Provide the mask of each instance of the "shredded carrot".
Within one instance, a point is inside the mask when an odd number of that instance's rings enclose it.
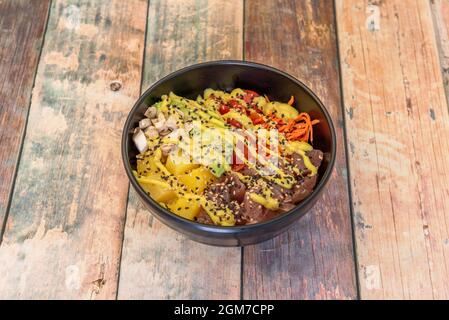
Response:
[[[307,113],[303,112],[294,118],[285,123],[283,119],[277,117],[273,112],[268,112],[267,117],[271,122],[271,127],[275,122],[275,128],[276,126],[280,133],[284,133],[288,140],[297,140],[307,142],[313,142],[313,125],[318,124],[320,121],[317,119],[311,120],[310,115]],[[262,125],[265,129],[270,129],[270,124],[268,122]]]
[[[293,119],[289,121],[286,125],[278,126],[279,131],[284,133],[288,140],[298,140],[308,142],[309,140],[313,143],[313,125],[319,123],[318,119],[311,120],[309,114],[303,112]]]
[[[319,122],[319,120],[317,119],[313,119],[315,120],[311,121],[310,130],[310,141],[313,142],[313,125],[318,124]]]
[[[279,125],[283,125],[285,124],[283,120],[282,119],[277,117],[271,112],[269,112],[267,116],[273,121],[277,123]]]
[[[291,106],[292,104],[293,106],[294,100],[295,102],[294,96],[291,96],[290,100],[286,103]]]
[[[289,123],[279,128],[279,131],[282,132],[286,131],[290,131],[290,130],[296,123],[294,119],[292,119],[288,122]]]

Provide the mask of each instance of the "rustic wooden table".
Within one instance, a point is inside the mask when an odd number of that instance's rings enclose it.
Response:
[[[268,1],[246,0],[128,0],[0,0],[0,298],[28,298],[137,299],[144,298],[293,299],[449,298],[449,113],[449,0],[331,0],[278,0]],[[283,235],[261,244],[242,248],[215,248],[192,242],[157,222],[139,203],[126,178],[120,156],[121,130],[128,111],[143,89],[167,73],[192,63],[220,59],[243,59],[269,64],[291,73],[311,87],[325,103],[337,126],[338,151],[336,168],[324,196],[314,209]],[[116,92],[110,89],[114,80],[121,84]]]

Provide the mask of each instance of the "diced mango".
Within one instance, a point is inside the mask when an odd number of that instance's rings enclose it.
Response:
[[[157,175],[151,175],[153,176],[148,176],[137,179],[139,183],[145,191],[149,193],[152,198],[157,202],[168,203],[176,199],[177,197],[176,192],[167,188],[166,183]]]
[[[173,202],[168,204],[167,207],[174,213],[182,217],[190,220],[194,220],[194,219],[198,214],[200,210],[200,204],[194,199],[182,197]]]
[[[178,180],[182,183],[192,192],[196,194],[202,194],[207,185],[215,180],[214,175],[210,171],[210,170],[205,167],[201,166],[201,167],[194,169],[190,172],[179,176]]]
[[[151,157],[145,157],[147,158],[137,160],[137,171],[139,175],[147,176],[152,175],[158,175],[159,173],[155,160]]]
[[[174,175],[177,176],[184,174],[190,170],[194,169],[199,167],[199,164],[191,163],[178,163],[179,159],[173,159],[172,155],[170,153],[167,158],[166,164],[165,164],[168,171]]]

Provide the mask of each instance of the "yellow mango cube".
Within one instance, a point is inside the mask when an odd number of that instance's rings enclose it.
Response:
[[[194,220],[194,219],[198,214],[200,210],[200,204],[194,199],[182,197],[183,198],[179,198],[175,201],[168,204],[167,207],[174,213],[182,217],[190,220]]]
[[[214,175],[210,171],[210,170],[205,167],[201,166],[201,167],[194,169],[188,173],[178,176],[178,180],[183,184],[192,192],[196,194],[202,194],[207,185],[214,181],[215,179]]]
[[[139,183],[145,191],[149,193],[152,198],[157,202],[168,203],[176,199],[177,197],[175,190],[171,190],[165,186],[166,183],[161,179],[159,175],[152,175],[150,176],[146,176],[141,178],[137,178]]]
[[[156,166],[154,158],[150,157],[146,157],[146,158],[137,160],[137,173],[140,175],[146,176],[153,175],[160,175],[160,171]]]

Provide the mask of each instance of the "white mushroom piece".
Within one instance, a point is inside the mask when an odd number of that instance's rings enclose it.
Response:
[[[152,122],[154,126],[158,131],[159,132],[164,128],[165,122],[166,122],[165,117],[163,113],[158,113],[157,118],[155,118],[151,119]]]
[[[176,144],[170,143],[166,143],[161,146],[162,155],[167,156],[168,156],[170,152],[176,148]]]
[[[153,139],[158,137],[159,135],[158,130],[153,126],[148,126],[144,131],[144,132],[148,138]]]
[[[164,126],[172,131],[176,130],[178,127],[178,118],[176,116],[172,115],[170,115],[166,121]]]
[[[143,131],[138,127],[134,130],[133,138],[132,136],[132,138],[136,146],[140,153],[145,152],[148,148],[147,140],[145,135]]]
[[[177,124],[178,118],[171,114],[160,128],[158,128],[160,136],[165,136],[178,128]]]
[[[139,128],[143,130],[144,129],[148,128],[151,124],[151,120],[147,118],[145,118],[139,121]]]
[[[157,114],[158,116],[158,111],[156,107],[150,106],[146,111],[144,114],[147,118],[151,119],[156,118]]]

